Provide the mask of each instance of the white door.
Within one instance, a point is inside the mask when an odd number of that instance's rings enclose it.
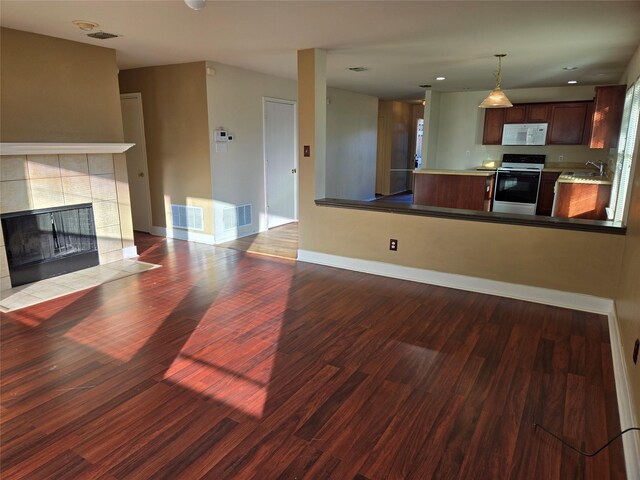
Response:
[[[296,111],[295,102],[270,99],[264,99],[264,127],[267,219],[267,229],[295,221],[297,217],[297,162],[295,130],[296,126]]]
[[[141,93],[121,94],[121,105],[123,122],[124,138],[125,143],[136,143],[126,153],[128,177],[133,225],[134,230],[146,232],[151,232],[151,208],[145,140]]]

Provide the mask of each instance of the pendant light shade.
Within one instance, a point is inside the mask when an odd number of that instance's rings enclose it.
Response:
[[[497,73],[495,74],[496,80],[496,86],[479,106],[481,108],[506,108],[514,106],[509,100],[504,92],[501,88],[500,84],[501,80],[501,63],[502,57],[506,56],[506,54],[496,54],[499,64]]]

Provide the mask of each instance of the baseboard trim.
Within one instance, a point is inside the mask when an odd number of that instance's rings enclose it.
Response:
[[[133,246],[122,248],[123,258],[130,258],[138,256],[137,248],[135,245]]]
[[[308,250],[298,250],[298,261],[317,264],[361,272],[446,287],[522,300],[554,306],[607,315],[613,310],[613,300],[611,299],[575,293],[497,281],[462,275],[441,272],[374,261],[339,256]]]
[[[215,239],[213,235],[198,233],[187,230],[166,228],[165,227],[151,226],[151,233],[152,235],[183,240],[211,245],[215,245]]]
[[[632,406],[631,391],[629,381],[629,375],[625,360],[624,352],[616,313],[615,306],[608,316],[609,329],[618,406],[621,428],[623,430],[630,427],[639,426],[638,421],[635,417],[634,411]],[[627,476],[630,479],[640,479],[640,432],[634,431],[628,433],[623,436],[623,444]]]

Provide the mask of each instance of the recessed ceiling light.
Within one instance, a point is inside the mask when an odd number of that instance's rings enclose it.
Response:
[[[446,77],[442,76],[438,76],[440,77],[436,77],[437,82],[438,81],[442,81],[446,79]]]
[[[571,71],[576,70],[579,68],[575,66],[566,66],[568,67],[563,67],[563,70]]]
[[[433,86],[429,84],[422,84],[418,86],[421,88],[430,88]]]
[[[570,80],[566,83],[571,84],[577,84],[577,81],[575,80]]]
[[[367,67],[361,66],[356,66],[354,67],[348,67],[348,70],[356,72],[360,72],[367,71],[368,69]]]
[[[76,20],[72,21],[72,23],[79,28],[84,31],[91,31],[95,28],[99,26],[99,24],[95,22],[88,21],[82,20]]]

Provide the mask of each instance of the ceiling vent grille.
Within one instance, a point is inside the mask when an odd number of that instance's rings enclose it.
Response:
[[[200,231],[204,230],[203,208],[199,207],[171,204],[172,220],[172,224],[174,228],[180,228]]]
[[[103,40],[114,38],[119,36],[120,35],[99,31],[101,32],[98,32],[87,34],[87,36],[93,38]]]
[[[225,208],[223,211],[223,221],[224,229],[228,230],[252,224],[252,208],[250,204],[235,207]]]

